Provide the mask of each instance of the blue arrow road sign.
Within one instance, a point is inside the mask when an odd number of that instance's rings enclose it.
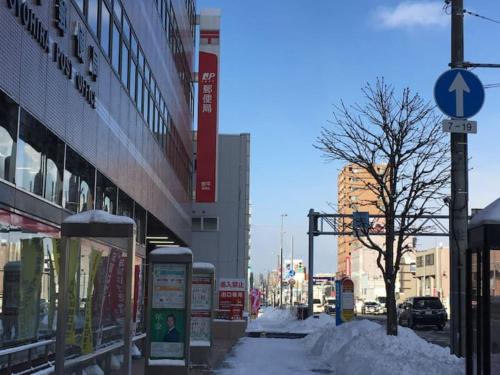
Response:
[[[447,115],[454,118],[470,118],[479,112],[484,102],[485,93],[483,85],[476,75],[464,69],[452,69],[443,73],[436,81],[434,89],[434,97],[437,105],[442,112]]]

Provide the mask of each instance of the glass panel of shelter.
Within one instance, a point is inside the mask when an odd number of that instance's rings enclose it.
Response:
[[[490,276],[490,327],[490,353],[491,367],[490,374],[500,374],[500,250],[496,249],[490,251],[489,258],[490,268],[489,272]]]

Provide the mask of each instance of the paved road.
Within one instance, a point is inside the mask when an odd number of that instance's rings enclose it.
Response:
[[[449,334],[450,336],[449,327],[449,323],[448,321],[445,327],[441,332],[434,327],[418,327],[414,329],[415,333],[424,339],[432,343],[445,347],[449,346]],[[371,320],[377,322],[381,324],[385,324],[386,320],[386,315],[363,315],[359,314],[358,318]]]

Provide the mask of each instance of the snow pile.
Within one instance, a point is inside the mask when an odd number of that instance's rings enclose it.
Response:
[[[289,309],[281,309],[269,307],[265,307],[267,308],[262,309],[262,315],[258,318],[259,320],[276,321],[286,321],[295,320],[296,318],[293,311]]]
[[[363,320],[349,322],[337,327],[329,326],[308,336],[303,340],[307,349],[311,354],[319,356],[322,360],[336,370],[335,375],[352,375],[369,373],[375,375],[397,374],[414,375],[448,375],[463,374],[465,366],[463,360],[451,355],[449,349],[429,343],[407,328],[399,327],[399,336],[386,336],[386,328],[374,322]]]
[[[309,317],[305,320],[299,320],[293,324],[290,328],[292,333],[307,333],[309,334],[321,331],[323,328],[330,327],[335,327],[335,318],[326,314],[322,313],[313,317]]]

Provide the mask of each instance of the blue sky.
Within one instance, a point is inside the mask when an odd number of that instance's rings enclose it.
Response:
[[[253,0],[198,0],[197,9],[221,8],[221,76],[219,131],[223,133],[251,132],[252,265],[255,273],[264,272],[276,266],[276,256],[279,252],[281,214],[285,212],[285,256],[290,252],[290,236],[294,235],[295,257],[301,256],[307,261],[307,213],[309,209],[332,212],[327,202],[336,203],[338,163],[326,163],[312,146],[321,129],[331,117],[333,105],[342,99],[347,103],[361,102],[360,87],[382,76],[397,88],[409,87],[431,101],[433,86],[438,76],[447,69],[450,57],[450,34],[449,17],[442,10],[443,1],[413,1]],[[477,118],[479,133],[470,137],[470,207],[481,207],[500,196],[500,165],[497,161],[500,141],[500,88],[486,90],[486,103]],[[467,61],[500,63],[500,25],[470,16],[465,16],[465,57]],[[316,241],[315,272],[336,272],[336,240],[332,237],[318,237]],[[465,0],[465,9],[500,20],[500,2],[488,0]],[[474,69],[475,73],[487,84],[500,82],[500,69]],[[439,239],[430,239],[422,245],[432,245]]]

